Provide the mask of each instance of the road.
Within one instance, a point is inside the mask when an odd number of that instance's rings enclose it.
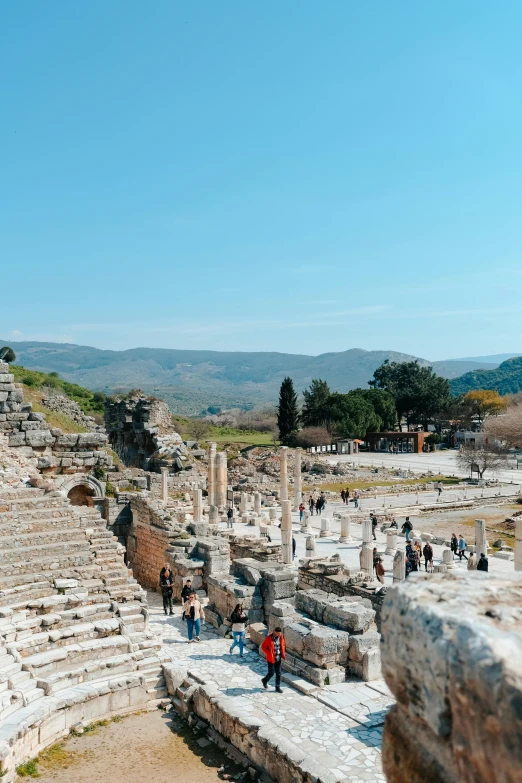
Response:
[[[331,463],[348,462],[358,464],[362,466],[371,466],[409,470],[415,473],[423,473],[430,472],[447,476],[453,476],[465,478],[469,476],[468,472],[458,467],[456,457],[457,451],[453,450],[416,454],[404,454],[372,453],[367,452],[351,455],[340,455],[327,458]],[[522,485],[522,470],[510,469],[503,469],[498,471],[485,474],[485,479],[497,479],[502,482],[518,484]]]

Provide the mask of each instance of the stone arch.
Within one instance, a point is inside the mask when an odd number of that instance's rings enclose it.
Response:
[[[95,507],[103,514],[105,498],[105,489],[104,484],[91,475],[78,473],[69,477],[61,484],[60,489],[61,493],[69,498],[72,505]]]

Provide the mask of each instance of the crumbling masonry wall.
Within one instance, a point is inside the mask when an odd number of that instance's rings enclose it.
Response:
[[[398,703],[387,715],[383,740],[383,764],[388,783],[514,783],[522,780],[522,576],[503,577],[481,572],[416,575],[389,590],[383,605],[382,640],[383,674]]]

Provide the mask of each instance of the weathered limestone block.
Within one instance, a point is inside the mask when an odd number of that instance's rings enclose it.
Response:
[[[268,627],[263,623],[259,622],[250,624],[248,629],[249,631],[251,641],[258,646],[263,642],[265,638],[268,633]]]
[[[370,628],[375,618],[375,612],[359,604],[347,600],[332,605],[326,608],[323,617],[323,622],[327,624],[351,633],[362,633]]]
[[[388,783],[509,783],[520,780],[522,765],[522,673],[520,653],[522,646],[522,578],[518,575],[506,577],[490,573],[460,571],[443,574],[420,575],[390,589],[385,599],[382,614],[382,651],[384,676],[398,703],[386,717],[383,750],[383,764]]]
[[[35,448],[51,445],[54,443],[55,439],[49,430],[41,430],[39,431],[30,431],[26,433],[26,444]]]
[[[349,659],[362,663],[364,655],[370,650],[375,649],[379,649],[381,636],[376,630],[371,630],[363,634],[352,636],[350,642]]]

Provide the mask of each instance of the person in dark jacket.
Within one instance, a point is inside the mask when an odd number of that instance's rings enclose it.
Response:
[[[458,539],[455,533],[453,533],[451,537],[450,543],[450,547],[451,551],[453,554],[453,560],[458,551]]]
[[[430,566],[430,570],[434,569],[433,568],[433,549],[430,543],[426,542],[423,549],[423,553],[425,561],[425,571],[428,572],[428,566]]]
[[[477,565],[477,570],[488,572],[489,568],[488,559],[483,553],[481,553],[479,561]]]
[[[294,536],[292,536],[292,559],[294,559],[296,554],[296,540]]]
[[[406,542],[409,542],[409,537],[411,532],[413,528],[412,524],[410,521],[409,516],[407,516],[404,523],[403,524],[401,530],[401,532],[405,534]]]
[[[231,507],[227,510],[227,527],[233,528],[233,525],[234,509]]]
[[[174,580],[174,576],[167,563],[160,572],[160,588],[162,593],[164,613],[167,614],[173,615],[172,602],[172,597]]]
[[[262,680],[263,687],[267,690],[269,681],[275,673],[276,681],[275,691],[282,694],[282,689],[280,688],[281,666],[282,662],[285,658],[285,643],[281,627],[276,627],[272,633],[267,635],[261,646],[261,649],[265,655],[268,667],[268,671],[266,676]]]
[[[186,582],[182,589],[181,594],[181,602],[184,603],[188,600],[188,596],[194,591],[192,587],[191,579],[189,578]]]
[[[378,524],[378,520],[375,514],[371,514],[370,517],[372,526],[372,530],[373,540],[377,540],[376,537],[376,531]]]
[[[244,657],[244,640],[246,631],[247,615],[244,610],[242,604],[237,603],[230,619],[232,625],[233,643],[230,648],[229,654],[232,654],[235,647],[239,645],[240,657]]]

